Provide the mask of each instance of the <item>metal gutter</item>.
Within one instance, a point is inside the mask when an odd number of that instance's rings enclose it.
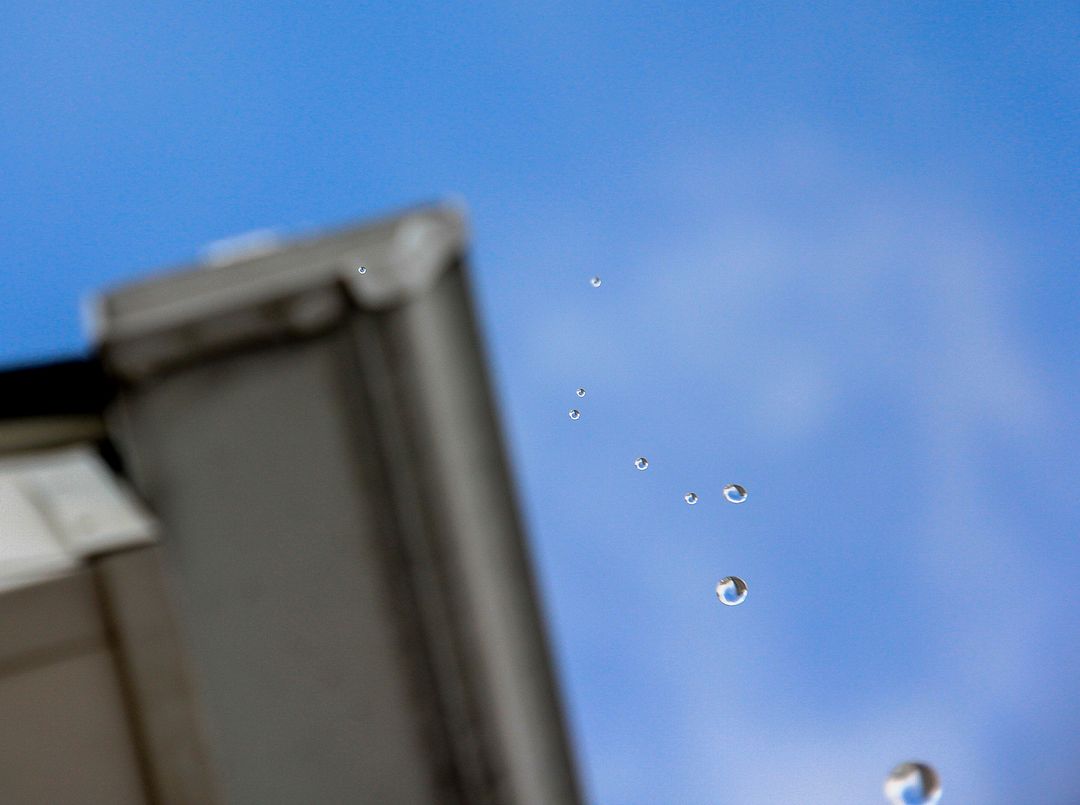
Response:
[[[210,709],[227,801],[344,801],[574,805],[580,798],[468,286],[463,216],[435,206],[281,248],[273,253],[209,269],[197,266],[115,290],[99,299],[96,333],[104,363],[121,388],[106,421],[134,484],[160,518],[165,559],[178,580],[182,620]]]

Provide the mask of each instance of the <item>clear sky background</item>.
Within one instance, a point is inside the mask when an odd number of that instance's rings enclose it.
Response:
[[[255,228],[307,231],[454,194],[471,209],[478,292],[584,782],[595,805],[865,805],[880,801],[884,774],[902,760],[923,759],[939,767],[948,803],[1074,805],[1080,801],[1080,637],[1077,374],[1080,225],[1080,12],[1074,3],[783,4],[413,4],[8,2],[0,4],[0,359],[7,364],[85,349],[77,302],[92,289],[196,256],[203,243]],[[743,607],[720,607],[712,586],[729,573],[745,577],[751,590]],[[730,480],[750,489],[746,505],[724,504],[719,491]]]

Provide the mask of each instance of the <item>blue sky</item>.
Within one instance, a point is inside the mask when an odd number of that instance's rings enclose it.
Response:
[[[584,780],[597,805],[882,803],[881,781],[896,762],[925,759],[940,770],[947,802],[1075,804],[1080,753],[1080,620],[1076,426],[1080,177],[1080,12],[1070,4],[726,4],[412,4],[398,4],[10,3],[0,6],[0,356],[7,363],[84,349],[77,304],[88,290],[193,257],[206,242],[260,227],[295,233],[453,194],[470,207],[478,293]],[[744,606],[721,608],[711,591],[718,578],[741,575],[751,590]],[[751,490],[745,506],[724,504],[719,491],[730,480]]]

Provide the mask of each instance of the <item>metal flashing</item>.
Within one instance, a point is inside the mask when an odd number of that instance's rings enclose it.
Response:
[[[573,805],[581,800],[469,288],[463,221],[457,213],[438,209],[414,212],[255,259],[131,286],[105,296],[101,349],[108,368],[124,381],[105,418],[132,482],[161,520],[163,556],[175,574],[181,613],[217,736],[226,799],[397,802],[470,805]]]
[[[367,310],[384,310],[404,303],[430,288],[465,248],[465,218],[458,210],[445,206],[431,206],[358,228],[351,228],[285,244],[272,252],[218,266],[191,266],[112,289],[86,306],[92,317],[92,336],[101,349],[109,368],[123,380],[132,381],[177,364],[252,344],[321,330],[338,320],[348,305]]]
[[[120,485],[99,455],[88,444],[60,449],[34,452],[0,459],[0,588],[16,586],[77,567],[91,556],[154,542],[157,526],[129,492]]]

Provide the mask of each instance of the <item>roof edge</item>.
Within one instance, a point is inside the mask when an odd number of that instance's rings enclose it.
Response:
[[[284,244],[273,252],[219,266],[195,264],[182,271],[158,275],[109,290],[86,305],[93,339],[111,371],[128,379],[140,378],[181,361],[287,335],[316,333],[337,322],[350,305],[370,311],[395,308],[426,292],[466,249],[466,217],[460,207],[443,204],[418,208],[370,223]]]

